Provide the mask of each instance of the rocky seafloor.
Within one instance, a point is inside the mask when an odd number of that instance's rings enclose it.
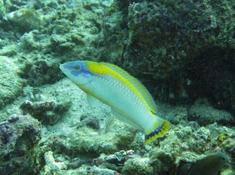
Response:
[[[170,0],[166,1],[162,0],[46,0],[0,0],[0,175],[120,175],[234,175],[235,163],[235,5],[234,0]],[[144,83],[156,99],[159,115],[168,119],[172,124],[171,130],[165,137],[147,145],[143,144],[143,134],[134,128],[118,120],[114,120],[110,126],[106,126],[106,121],[112,114],[107,106],[101,104],[99,108],[93,108],[87,103],[86,96],[81,90],[63,75],[59,68],[59,64],[69,60],[86,59],[97,61],[107,61],[121,66]]]

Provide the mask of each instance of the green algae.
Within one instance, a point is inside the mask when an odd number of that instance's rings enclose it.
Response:
[[[41,14],[36,11],[36,10],[28,8],[22,8],[18,10],[10,13],[5,16],[5,18],[9,27],[13,27],[15,29],[13,30],[17,30],[20,32],[26,32],[35,29],[39,28],[42,24],[43,20]]]
[[[0,108],[2,108],[9,103],[15,99],[16,99],[17,95],[18,97],[22,91],[22,89],[23,83],[21,79],[17,74],[18,69],[15,63],[8,57],[0,56]]]
[[[154,174],[153,172],[153,168],[151,167],[149,162],[150,162],[148,158],[139,158],[141,157],[137,158],[130,159],[127,161],[126,161],[122,170],[122,173],[128,175],[149,175]]]

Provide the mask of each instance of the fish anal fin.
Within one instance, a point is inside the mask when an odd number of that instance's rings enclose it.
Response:
[[[113,115],[123,122],[128,124],[138,129],[139,129],[143,130],[139,127],[141,126],[139,126],[133,122],[123,115],[121,114],[117,111],[113,109],[112,108]]]

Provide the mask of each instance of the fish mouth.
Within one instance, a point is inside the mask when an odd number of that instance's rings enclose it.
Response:
[[[59,67],[59,68],[63,73],[64,71],[64,64],[60,64]]]
[[[67,63],[64,63],[59,65],[59,68],[62,72],[66,72],[66,69],[68,72],[69,68]]]
[[[61,64],[60,63],[59,68],[66,76],[70,76],[69,75],[70,70],[67,68],[66,69],[66,64],[64,63],[65,64]]]

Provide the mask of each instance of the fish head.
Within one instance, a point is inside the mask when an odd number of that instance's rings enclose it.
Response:
[[[72,61],[61,64],[60,67],[61,71],[71,80],[76,84],[79,85],[84,85],[92,81],[93,78],[93,74],[89,71],[88,66],[86,62],[87,61]]]

